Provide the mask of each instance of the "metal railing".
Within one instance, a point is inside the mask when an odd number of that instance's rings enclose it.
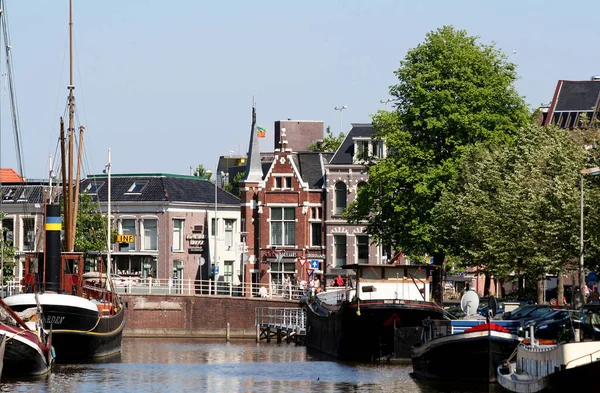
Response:
[[[256,307],[255,312],[255,325],[258,325],[262,327],[269,327],[279,329],[294,331],[304,334],[306,327],[306,310],[303,308],[289,308],[267,307]]]
[[[281,299],[295,300],[299,300],[303,298],[307,295],[307,290],[301,287],[289,284],[269,284],[245,282],[234,283],[225,281],[180,279],[181,280],[167,279],[158,279],[148,278],[137,280],[128,280],[120,282],[115,282],[115,287],[118,293],[122,294],[145,295],[151,294],[190,295],[224,296],[231,297],[257,297]],[[12,280],[5,286],[4,293],[5,297],[22,292],[22,286],[18,280]]]

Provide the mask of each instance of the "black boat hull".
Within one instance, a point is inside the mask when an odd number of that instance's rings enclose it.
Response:
[[[357,302],[345,302],[334,312],[325,312],[315,303],[307,305],[307,324],[306,347],[343,360],[364,361],[370,361],[386,359],[409,359],[410,355],[408,351],[411,345],[417,342],[420,336],[419,330],[424,318],[441,318],[443,310],[431,302],[408,301],[400,303],[377,301],[361,301],[359,306]],[[397,353],[394,337],[396,331],[400,331],[403,338],[404,349],[403,353]]]
[[[575,386],[581,391],[593,392],[598,390],[598,377],[600,374],[600,360],[596,360],[596,361],[583,365],[553,373],[546,377],[546,385],[549,392],[566,392],[570,390]]]
[[[439,337],[412,347],[411,354],[414,374],[418,377],[427,379],[451,381],[476,382],[495,382],[497,377],[497,367],[512,354],[518,344],[518,337],[514,334],[490,330],[482,330],[473,332],[459,333]]]
[[[97,305],[89,300],[76,296],[60,294],[46,294],[38,294],[44,316],[45,328],[52,331],[52,344],[55,349],[57,362],[61,363],[74,361],[89,360],[109,356],[120,352],[121,348],[122,334],[125,325],[124,308],[122,303],[115,314],[101,315]],[[5,299],[6,303],[15,311],[21,311],[36,305],[30,301],[35,301],[33,294],[20,294]]]
[[[4,356],[3,361],[2,376],[6,378],[23,378],[43,376],[50,371],[53,361],[51,354],[46,353],[52,349],[45,349],[35,336],[34,333],[21,331],[13,332],[2,330],[1,334],[6,336]]]

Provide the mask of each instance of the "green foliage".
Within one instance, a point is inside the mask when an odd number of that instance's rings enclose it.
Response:
[[[107,249],[107,217],[101,213],[98,202],[94,201],[86,191],[85,193],[80,194],[79,201],[75,242],[74,248],[75,252],[95,252]],[[111,237],[115,235],[117,231],[113,231]]]
[[[445,252],[457,258],[463,266],[476,267],[479,271],[502,278],[513,272],[527,275],[533,282],[545,273],[555,274],[566,269],[568,264],[577,259],[579,248],[579,172],[586,164],[587,151],[572,138],[568,131],[551,126],[545,127],[530,125],[520,131],[514,143],[479,145],[467,152],[461,159],[458,174],[455,181],[448,183],[432,213],[436,229],[434,233],[437,243],[446,243]],[[517,263],[522,260],[521,271],[517,271]]]
[[[238,172],[234,177],[232,181],[232,182],[226,184],[224,189],[228,192],[229,192],[239,197],[240,197],[241,194],[239,189],[239,185],[240,181],[245,177],[246,172]]]
[[[440,254],[444,248],[445,239],[434,237],[433,209],[447,185],[456,175],[460,156],[477,142],[512,140],[519,128],[529,122],[529,113],[526,105],[513,86],[517,77],[514,64],[507,62],[505,55],[492,46],[479,44],[476,37],[469,37],[465,31],[446,26],[427,34],[425,42],[410,50],[395,72],[399,84],[390,87],[390,95],[395,98],[395,112],[380,111],[372,117],[377,136],[385,140],[389,155],[368,168],[369,183],[360,190],[356,201],[350,205],[345,217],[355,223],[368,221],[367,231],[382,243],[415,255]]]
[[[194,171],[194,176],[203,177],[207,180],[211,181],[212,172],[205,168],[204,167],[202,164],[199,164],[197,168]]]
[[[3,269],[2,274],[3,272],[2,284],[5,285],[6,283],[14,278],[14,268],[16,264],[15,259],[15,255],[16,249],[13,245],[13,242],[10,240],[4,241],[4,235],[8,229],[3,227],[2,230],[3,236],[0,236],[0,252],[1,264]],[[0,212],[0,222],[4,219],[5,215],[4,213]],[[5,272],[9,272],[9,274],[5,274]]]
[[[344,140],[346,134],[342,132],[336,136],[332,133],[330,125],[328,125],[326,129],[326,134],[322,142],[314,142],[310,144],[307,148],[308,151],[315,152],[336,152],[339,147]]]

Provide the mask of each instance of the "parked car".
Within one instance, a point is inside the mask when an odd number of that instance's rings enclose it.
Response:
[[[535,333],[535,337],[539,339],[551,339],[555,340],[559,339],[565,330],[571,331],[572,321],[571,313],[565,309],[558,309],[543,315],[536,318],[526,319],[520,325],[525,329],[529,324],[534,323]]]
[[[510,320],[527,319],[531,319],[540,317],[548,313],[557,309],[566,309],[566,307],[562,306],[546,305],[528,304],[519,307],[512,311],[506,312],[502,315],[502,319]]]

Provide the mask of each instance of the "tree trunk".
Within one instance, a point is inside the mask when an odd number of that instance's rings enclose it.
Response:
[[[485,275],[484,286],[484,295],[485,297],[489,297],[490,294],[491,278],[488,274]]]
[[[500,290],[500,297],[505,298],[506,296],[506,292],[504,286],[504,279],[498,279],[499,286]],[[497,295],[498,297],[498,294]]]
[[[442,282],[443,276],[442,271],[445,258],[444,254],[439,253],[437,254],[433,254],[434,260],[433,264],[438,267],[438,268],[433,271],[432,280],[431,287],[432,285],[432,294],[433,300],[439,304],[443,304],[443,297]]]
[[[557,278],[557,304],[559,305],[563,305],[565,304],[564,299],[564,276],[562,271],[559,271]]]
[[[538,279],[537,284],[537,304],[543,304],[544,302],[544,284],[545,276],[543,275]]]
[[[523,259],[518,257],[517,261],[517,265],[518,283],[518,298],[521,299],[523,298],[524,284],[523,286],[522,267]]]

